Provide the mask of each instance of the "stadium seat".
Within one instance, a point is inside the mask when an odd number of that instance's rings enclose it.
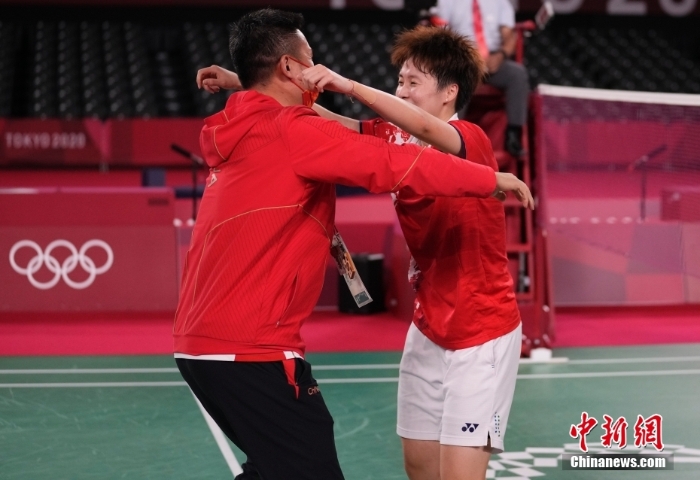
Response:
[[[198,90],[193,81],[197,69],[212,64],[232,68],[228,50],[227,27],[223,21],[184,21],[180,24],[143,23],[137,20],[79,21],[59,18],[26,23],[15,20],[0,22],[0,116],[26,116],[42,118],[102,118],[207,116],[223,108],[229,93],[213,95]],[[533,87],[540,83],[596,88],[686,93],[700,93],[700,62],[691,56],[691,49],[682,49],[666,30],[633,26],[580,25],[558,17],[546,30],[532,33],[524,48],[524,61]],[[396,85],[396,70],[390,64],[389,51],[394,35],[405,27],[392,23],[353,22],[343,23],[336,20],[328,22],[313,21],[307,24],[306,32],[316,60],[345,75],[388,92],[393,92]],[[374,115],[366,107],[336,95],[322,95],[318,102],[337,113],[365,118]],[[29,76],[26,82],[16,82],[18,68],[23,71],[25,63]],[[27,60],[21,58],[26,47]]]

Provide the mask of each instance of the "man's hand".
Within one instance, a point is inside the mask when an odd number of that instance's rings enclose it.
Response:
[[[526,184],[510,173],[496,172],[496,189],[492,195],[500,199],[500,195],[506,192],[513,192],[518,200],[522,203],[523,207],[527,208],[534,209],[534,200],[530,191]]]
[[[500,68],[502,64],[505,59],[505,55],[502,51],[492,53],[487,57],[485,62],[486,66],[487,73],[492,74],[496,73]]]
[[[242,86],[236,73],[223,68],[217,65],[214,65],[198,70],[196,78],[197,85],[200,89],[204,88],[208,93],[218,93],[221,89],[230,90],[241,90]]]
[[[325,90],[341,93],[348,94],[354,89],[351,81],[322,65],[318,64],[307,69],[303,70],[299,78],[308,90],[322,92]]]

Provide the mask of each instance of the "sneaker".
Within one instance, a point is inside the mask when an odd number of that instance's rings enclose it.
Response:
[[[505,137],[505,149],[508,153],[517,158],[524,156],[526,152],[524,150],[522,146],[521,140],[522,136],[522,126],[509,125],[506,130]]]

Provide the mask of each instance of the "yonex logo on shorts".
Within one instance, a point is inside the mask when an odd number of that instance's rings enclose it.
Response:
[[[476,430],[479,425],[480,424],[465,423],[465,427],[464,425],[461,430],[464,432],[468,432],[472,433]]]

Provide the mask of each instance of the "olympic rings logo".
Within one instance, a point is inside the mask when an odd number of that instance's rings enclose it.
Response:
[[[50,243],[43,252],[38,244],[30,240],[22,240],[13,245],[9,254],[9,260],[12,267],[18,274],[27,276],[30,283],[38,289],[45,290],[53,288],[62,278],[68,286],[74,289],[84,289],[92,285],[96,276],[105,273],[111,268],[114,258],[113,252],[110,246],[102,240],[94,239],[85,242],[79,250],[70,242],[66,240],[60,239]],[[35,251],[36,255],[28,263],[26,267],[21,267],[16,263],[15,254],[22,248],[29,248]],[[107,253],[107,260],[102,266],[97,267],[94,262],[86,253],[90,248],[101,248]],[[37,281],[33,276],[42,268],[44,264],[54,276],[51,280],[44,282]],[[88,278],[82,281],[76,282],[68,276],[79,266],[88,273]],[[61,263],[51,254],[55,249],[62,247],[68,249],[71,254]]]

